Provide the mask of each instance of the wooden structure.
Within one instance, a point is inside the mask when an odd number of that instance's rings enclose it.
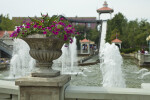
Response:
[[[97,13],[99,14],[99,21],[100,19],[100,15],[104,13],[109,13],[110,14],[110,18],[111,18],[111,14],[115,11],[113,9],[109,8],[107,2],[105,1],[102,8],[97,9]]]
[[[118,49],[121,49],[121,45],[122,41],[116,38],[117,39],[112,40],[112,43],[116,43],[114,44],[116,45],[120,48]]]
[[[90,54],[90,41],[85,38],[86,39],[80,40],[81,48],[81,54]]]

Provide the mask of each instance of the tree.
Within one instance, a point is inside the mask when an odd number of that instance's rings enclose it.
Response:
[[[138,19],[134,20],[128,22],[124,15],[121,13],[116,14],[111,20],[108,20],[106,40],[107,42],[111,42],[114,38],[115,40],[115,34],[121,34],[117,37],[121,40],[122,40],[122,47],[125,48],[131,48],[131,47],[133,48],[142,47],[147,45],[146,41],[146,37],[149,35],[150,35],[150,23],[146,21],[148,20],[143,19],[140,21],[136,20]]]
[[[10,30],[14,30],[14,28],[15,26],[13,21],[9,19],[9,15],[3,16],[2,14],[0,18],[1,18],[1,21],[0,26],[1,30],[5,30],[9,31]]]
[[[2,21],[2,13],[0,16],[0,24]],[[2,30],[1,26],[0,29],[1,30]]]

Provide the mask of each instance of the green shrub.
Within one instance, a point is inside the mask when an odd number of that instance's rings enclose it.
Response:
[[[119,52],[124,53],[131,53],[137,51],[136,48],[129,48],[125,49],[123,48],[119,50],[121,51]]]

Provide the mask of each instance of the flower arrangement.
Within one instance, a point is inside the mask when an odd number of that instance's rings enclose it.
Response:
[[[21,38],[29,36],[27,35],[38,34],[36,33],[41,34],[45,34],[47,38],[48,37],[54,36],[59,39],[63,39],[64,41],[64,43],[72,43],[73,41],[73,39],[72,38],[77,35],[79,35],[79,34],[67,20],[59,16],[55,16],[49,17],[47,13],[47,15],[43,15],[41,14],[42,17],[40,18],[34,18],[34,19],[29,17],[31,21],[30,23],[28,22],[22,25],[17,27],[15,31],[9,36],[15,38]]]

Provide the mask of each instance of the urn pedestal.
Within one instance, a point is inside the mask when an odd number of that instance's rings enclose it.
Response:
[[[29,77],[31,76],[27,77],[21,78],[17,80],[16,80],[15,84],[18,85],[19,85],[20,89],[19,100],[64,100],[64,95],[66,87],[70,84],[67,82],[69,82],[71,78],[70,75],[60,75],[60,76],[48,78],[40,77]]]
[[[69,81],[70,81],[71,77],[70,75],[60,75],[60,71],[53,70],[51,67],[53,63],[53,59],[54,60],[60,57],[62,53],[61,49],[64,43],[64,41],[55,38],[51,38],[41,37],[37,38],[37,35],[33,35],[33,36],[26,38],[22,38],[29,46],[30,47],[30,51],[29,52],[32,58],[33,57],[36,61],[36,67],[38,67],[38,69],[34,72],[31,73],[31,76],[29,76],[22,78],[16,80],[14,84],[19,85],[20,89],[20,93],[19,100],[64,100],[64,93]]]

